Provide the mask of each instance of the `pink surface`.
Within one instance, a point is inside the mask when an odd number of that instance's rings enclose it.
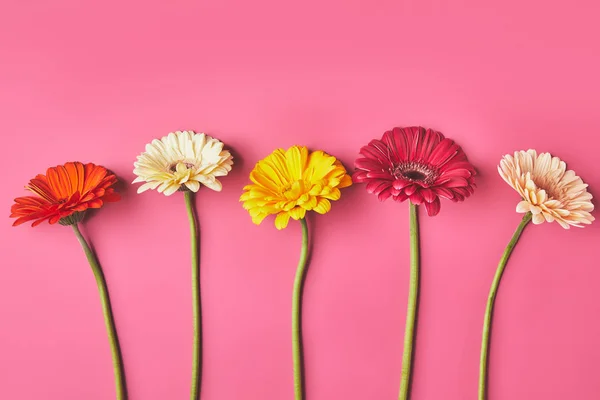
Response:
[[[132,400],[187,399],[191,361],[191,317],[188,227],[182,195],[135,194],[131,164],[146,142],[178,129],[202,130],[223,140],[235,151],[236,163],[220,194],[204,189],[197,198],[202,232],[202,271],[205,342],[203,400],[293,399],[290,318],[291,289],[301,241],[298,223],[279,233],[269,220],[257,228],[237,201],[252,165],[276,147],[302,144],[333,153],[350,167],[360,147],[392,126],[419,124],[438,129],[461,144],[479,171],[476,194],[461,205],[444,201],[439,217],[422,217],[422,285],[412,400],[459,400],[476,398],[481,324],[487,293],[500,254],[521,217],[513,210],[519,198],[498,176],[495,168],[502,154],[531,147],[560,156],[600,195],[600,173],[597,165],[600,50],[597,2],[505,1],[486,7],[480,1],[430,2],[349,0],[289,2],[271,0],[241,1],[104,2],[58,1],[5,1],[0,20],[0,103],[3,146],[0,208],[7,216],[14,197],[24,195],[23,184],[47,167],[71,160],[100,162],[123,178],[123,201],[108,206],[83,226],[100,256],[110,287]],[[307,400],[393,399],[397,397],[408,278],[407,204],[380,203],[360,186],[349,188],[327,216],[310,219],[316,244],[306,284],[304,321]],[[114,396],[110,354],[93,277],[75,237],[67,227],[49,226],[13,228],[6,217],[0,228],[0,399],[105,400]],[[600,303],[598,299],[600,223],[567,232],[555,224],[529,227],[511,261],[500,290],[492,341],[490,399],[530,400],[599,399]]]

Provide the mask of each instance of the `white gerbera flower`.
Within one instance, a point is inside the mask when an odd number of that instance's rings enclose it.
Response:
[[[215,191],[221,191],[222,185],[216,177],[227,175],[233,165],[232,157],[229,151],[223,149],[223,142],[202,133],[196,133],[192,131],[179,131],[170,133],[160,140],[156,139],[146,145],[146,151],[139,155],[134,165],[134,174],[138,176],[132,183],[146,182],[138,188],[138,194],[150,189],[155,189],[168,196],[181,189],[197,192],[202,184]]]
[[[503,179],[520,194],[523,200],[517,204],[517,212],[524,213],[531,212],[533,224],[556,221],[566,230],[571,226],[580,227],[584,224],[590,224],[595,219],[591,214],[594,208],[591,201],[592,196],[587,190],[588,185],[571,170],[566,170],[566,164],[557,157],[553,157],[548,153],[537,154],[536,150],[516,151],[513,156],[505,155],[498,166],[498,170]]]

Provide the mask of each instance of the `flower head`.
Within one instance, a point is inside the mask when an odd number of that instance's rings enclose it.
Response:
[[[46,175],[40,174],[33,178],[25,188],[37,195],[15,198],[15,203],[11,208],[11,218],[17,218],[12,226],[16,226],[29,221],[34,221],[31,226],[36,226],[46,220],[51,224],[58,222],[68,225],[78,221],[83,217],[82,213],[89,208],[101,208],[105,202],[114,202],[121,199],[112,186],[117,182],[116,176],[103,167],[92,163],[68,162],[68,163],[47,169]]]
[[[223,142],[202,133],[197,134],[192,131],[178,131],[170,133],[159,140],[157,139],[146,145],[146,151],[139,155],[134,165],[134,174],[138,176],[132,183],[146,182],[138,188],[138,194],[150,189],[155,189],[168,196],[179,190],[190,190],[197,193],[201,184],[215,191],[221,191],[222,185],[216,177],[227,175],[233,165],[232,157],[229,151],[223,149]]]
[[[355,161],[356,171],[352,177],[356,183],[366,183],[367,192],[376,194],[381,202],[391,197],[396,201],[404,201],[408,199],[416,205],[424,204],[430,217],[436,215],[440,212],[440,197],[449,199],[455,202],[462,201],[473,193],[475,169],[469,162],[461,147],[438,132],[420,127],[395,128],[385,132],[381,140],[374,140],[360,150],[361,157]]]
[[[516,210],[520,213],[532,212],[532,223],[537,224],[556,221],[565,229],[569,229],[570,226],[583,227],[582,224],[590,224],[595,219],[591,214],[594,208],[591,201],[592,196],[587,190],[587,185],[571,170],[566,170],[566,164],[557,157],[553,157],[548,153],[542,153],[538,155],[536,151],[531,149],[527,151],[518,151],[512,155],[505,155],[498,166],[498,170],[502,178],[521,195],[522,201],[518,203]]]
[[[278,149],[256,164],[249,177],[253,183],[244,187],[244,192],[239,200],[243,202],[243,207],[248,210],[255,224],[260,224],[266,216],[276,214],[275,225],[278,229],[286,228],[290,218],[297,220],[304,218],[307,211],[313,210],[320,214],[326,214],[331,208],[330,200],[334,201],[339,199],[341,195],[340,189],[351,185],[352,181],[342,164],[336,158],[321,151],[309,152],[307,148],[302,146],[292,146],[288,150]]]

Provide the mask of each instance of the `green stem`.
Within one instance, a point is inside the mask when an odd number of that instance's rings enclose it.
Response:
[[[301,331],[301,302],[302,290],[308,255],[308,228],[306,220],[304,218],[300,220],[302,228],[302,247],[293,289],[292,310],[292,337],[293,357],[294,379],[294,386],[295,400],[303,400],[303,376],[302,372],[303,366],[302,354]]]
[[[409,218],[410,240],[410,278],[407,309],[404,340],[404,344],[399,400],[407,400],[409,397],[409,389],[411,381],[413,346],[417,308],[419,285],[419,230],[417,214],[417,206],[409,201]]]
[[[480,364],[479,387],[479,400],[485,400],[487,392],[486,384],[487,380],[488,357],[489,349],[490,332],[491,322],[494,304],[497,292],[504,270],[512,252],[520,237],[524,229],[532,218],[532,213],[526,213],[507,246],[498,265],[490,290],[487,302],[484,319],[481,349]]]
[[[202,349],[201,342],[202,332],[200,286],[198,246],[198,232],[193,199],[193,192],[185,190],[184,194],[189,221],[190,226],[191,244],[192,272],[192,287],[193,309],[193,344],[192,377],[190,396],[191,400],[199,400],[201,378],[201,371]]]
[[[74,222],[71,226],[86,255],[88,261],[91,267],[96,280],[101,300],[102,308],[112,356],[114,374],[115,378],[116,392],[116,396],[117,400],[124,400],[127,398],[125,386],[124,374],[117,334],[111,308],[107,285],[101,268],[93,252],[79,230],[78,224]]]

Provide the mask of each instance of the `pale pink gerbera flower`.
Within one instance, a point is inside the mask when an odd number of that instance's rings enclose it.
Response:
[[[502,178],[521,195],[522,199],[517,206],[517,212],[522,213],[532,212],[532,223],[537,224],[556,221],[565,229],[569,229],[570,226],[581,227],[592,222],[594,218],[591,214],[595,206],[591,202],[592,196],[587,190],[588,185],[573,171],[566,169],[566,164],[557,157],[553,157],[548,153],[542,153],[538,155],[536,151],[531,149],[527,151],[516,151],[513,156],[505,155],[498,166],[498,170]]]
[[[557,221],[563,228],[568,229],[572,226],[580,227],[584,225],[591,224],[594,218],[591,214],[594,208],[591,201],[592,196],[587,190],[588,185],[573,171],[566,169],[566,164],[557,157],[553,157],[548,153],[537,154],[535,150],[531,149],[527,151],[516,151],[513,156],[505,155],[500,162],[498,169],[501,176],[522,198],[516,208],[517,212],[525,214],[507,246],[502,256],[493,279],[488,298],[484,318],[481,348],[478,399],[487,400],[487,378],[489,346],[494,305],[500,283],[508,261],[526,226],[531,222],[535,224]]]

